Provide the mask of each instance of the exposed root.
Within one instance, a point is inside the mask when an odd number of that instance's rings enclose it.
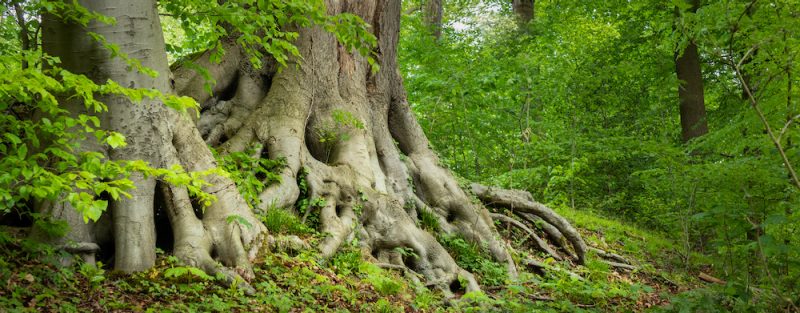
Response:
[[[544,205],[534,200],[529,192],[518,190],[512,190],[492,188],[478,184],[471,184],[472,190],[479,199],[488,205],[505,207],[513,211],[517,211],[536,215],[557,229],[571,244],[577,257],[576,262],[583,265],[587,248],[585,243],[576,229],[565,219]]]
[[[562,273],[567,275],[576,280],[582,281],[585,279],[577,274],[568,270],[564,269],[560,267],[550,265],[531,259],[526,259],[522,263],[531,268],[536,272],[542,275],[548,271]]]
[[[617,254],[608,252],[597,248],[591,247],[589,247],[590,250],[594,252],[599,256],[602,258],[612,260],[617,263],[619,263],[629,265],[632,263],[622,256]]]
[[[543,240],[534,232],[524,224],[511,217],[502,214],[496,213],[491,213],[490,215],[493,219],[505,222],[515,226],[525,232],[526,236],[523,240],[523,242],[530,238],[533,240],[537,248],[553,257],[556,260],[563,260],[563,258],[555,251]]]
[[[638,269],[637,267],[632,265],[621,263],[610,261],[604,260],[600,260],[604,263],[610,266],[621,270],[628,271],[633,271]]]
[[[299,179],[303,176],[308,199],[313,204],[304,212],[303,221],[314,215],[324,236],[317,247],[323,257],[331,257],[345,244],[357,238],[362,250],[382,267],[400,270],[413,279],[423,275],[430,286],[436,286],[448,293],[480,289],[474,276],[460,267],[435,237],[418,226],[418,211],[427,210],[436,218],[441,232],[459,235],[486,250],[496,261],[505,263],[511,278],[516,277],[516,267],[506,244],[500,237],[489,213],[483,205],[474,203],[452,174],[439,163],[405,98],[395,56],[399,18],[399,2],[388,1],[379,6],[355,5],[349,1],[329,2],[329,15],[350,9],[367,21],[372,21],[379,39],[380,63],[384,70],[373,74],[365,57],[344,50],[332,35],[314,27],[300,29],[295,43],[302,58],[290,58],[288,67],[266,80],[263,75],[249,75],[241,60],[210,66],[212,76],[219,82],[211,96],[201,92],[201,81],[181,69],[176,77],[176,88],[202,102],[203,110],[194,135],[187,125],[180,125],[175,144],[181,164],[191,171],[213,167],[213,160],[201,151],[193,151],[181,140],[196,140],[200,135],[222,153],[241,151],[254,144],[264,146],[262,156],[285,160],[286,166],[279,171],[281,181],[268,187],[259,195],[261,212],[273,208],[293,209],[300,195]],[[248,261],[264,232],[261,225],[236,193],[230,180],[211,176],[219,201],[210,207],[200,220],[191,213],[191,204],[181,211],[176,203],[171,210],[185,213],[191,222],[181,221],[185,234],[176,235],[176,253],[212,271],[220,271],[215,265],[236,268],[232,279],[252,277]],[[556,246],[563,248],[570,242],[579,263],[583,261],[585,246],[577,231],[553,211],[527,197],[501,193],[483,186],[482,200],[505,206],[532,224],[540,226]],[[571,251],[557,252],[524,223],[507,216],[493,216],[521,229],[533,240],[536,247],[560,260]],[[227,218],[233,214],[240,216],[254,226],[249,228],[240,223],[227,224]],[[302,243],[292,239],[287,243],[293,248],[303,248]],[[235,57],[241,59],[241,49],[229,47]],[[222,264],[207,261],[214,254]],[[267,244],[281,246],[275,237]],[[205,53],[196,62],[208,62]]]
[[[267,238],[267,244],[270,249],[274,251],[295,252],[303,251],[304,250],[308,250],[312,248],[309,244],[297,236],[293,235],[285,236],[281,235],[275,236],[270,234]]]

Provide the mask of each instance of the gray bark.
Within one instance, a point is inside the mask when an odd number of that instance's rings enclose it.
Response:
[[[323,256],[332,256],[343,244],[356,237],[374,261],[395,268],[405,268],[423,275],[432,284],[447,289],[463,277],[466,291],[480,288],[472,274],[459,267],[435,237],[417,226],[419,210],[429,210],[437,216],[442,233],[457,234],[484,248],[496,261],[505,263],[512,278],[517,269],[485,206],[475,202],[448,170],[442,167],[406,100],[396,56],[400,17],[400,2],[388,0],[362,1],[327,1],[328,14],[354,13],[371,24],[377,38],[381,71],[373,74],[365,57],[346,51],[331,34],[318,27],[297,29],[299,36],[295,43],[302,57],[290,58],[288,67],[276,72],[273,60],[265,59],[266,67],[254,70],[231,37],[224,42],[227,53],[222,63],[209,62],[210,51],[196,57],[193,63],[204,65],[217,83],[208,94],[203,77],[187,67],[174,66],[174,86],[167,79],[169,71],[154,0],[132,3],[121,0],[85,0],[80,3],[97,12],[118,18],[117,25],[90,25],[88,29],[100,34],[162,75],[154,79],[128,70],[122,61],[109,57],[107,50],[86,38],[84,29],[52,20],[46,31],[47,52],[63,57],[64,67],[102,82],[109,78],[128,86],[171,92],[171,88],[200,102],[201,116],[195,120],[151,100],[135,104],[118,96],[105,98],[111,111],[103,116],[104,126],[127,135],[129,147],[107,151],[112,159],[144,159],[158,166],[180,165],[188,171],[203,171],[217,166],[207,143],[224,153],[242,151],[258,143],[269,158],[287,160],[279,174],[283,180],[262,191],[260,212],[275,208],[292,208],[299,199],[298,175],[303,170],[311,198],[326,200],[318,210],[321,231],[326,234],[318,247]],[[213,175],[204,179],[212,185],[203,189],[219,198],[198,218],[186,188],[133,175],[137,187],[134,198],[112,204],[117,268],[126,271],[142,270],[152,265],[154,192],[161,192],[174,234],[174,254],[189,265],[196,266],[212,274],[221,273],[231,281],[240,276],[248,280],[254,276],[249,264],[261,245],[265,230],[229,178]],[[570,240],[581,262],[583,255],[580,236],[564,219],[539,204],[525,202],[523,212],[539,216]],[[343,124],[333,116],[345,112],[360,123]],[[252,227],[226,221],[232,214],[246,219]],[[417,257],[402,256],[397,248],[410,249]],[[325,137],[332,133],[338,134],[335,141]],[[539,247],[546,250],[546,244],[539,239]],[[232,89],[234,95],[222,97]]]
[[[61,58],[63,68],[88,77],[99,83],[112,80],[126,87],[157,89],[164,93],[171,93],[166,54],[155,1],[85,0],[78,3],[88,9],[116,19],[116,24],[108,25],[94,21],[85,27],[63,22],[52,16],[45,16],[43,24],[43,45],[46,52]],[[178,186],[164,187],[169,190],[167,208],[175,233],[175,254],[189,264],[203,268],[212,273],[222,271],[232,278],[237,273],[247,278],[253,275],[248,262],[259,245],[258,238],[265,228],[252,214],[231,181],[224,177],[212,175],[204,178],[214,186],[204,188],[206,192],[213,193],[219,200],[206,209],[202,221],[196,218],[185,188]],[[110,95],[99,99],[108,105],[108,112],[100,116],[104,127],[126,135],[127,147],[121,148],[94,147],[107,153],[112,160],[145,160],[153,166],[166,167],[179,164],[188,171],[199,171],[215,167],[215,161],[193,123],[186,115],[167,108],[154,98],[135,103],[124,97]],[[141,271],[153,266],[155,259],[154,205],[156,188],[155,178],[146,178],[134,172],[130,178],[137,188],[130,192],[133,197],[113,201],[110,206],[115,256],[115,268],[126,272]],[[102,35],[109,42],[118,45],[121,52],[139,60],[143,66],[157,71],[159,75],[154,78],[130,69],[122,59],[111,57],[107,49],[86,35],[89,31]],[[238,214],[254,226],[247,229],[237,223],[227,223],[226,217]],[[218,255],[223,264],[236,269],[235,273],[223,271],[223,267],[211,259],[212,254]],[[74,232],[80,232],[85,226],[70,220]],[[80,236],[80,241],[92,241],[89,236]],[[82,106],[73,104],[72,109],[77,111]]]
[[[424,14],[425,22],[429,28],[434,37],[438,40],[441,36],[443,15],[443,8],[444,0],[427,0],[425,3],[425,7]]]

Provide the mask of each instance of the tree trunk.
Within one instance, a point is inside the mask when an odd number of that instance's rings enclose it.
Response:
[[[708,130],[704,100],[704,87],[698,50],[694,40],[690,38],[690,42],[683,51],[676,51],[675,56],[676,73],[679,81],[679,85],[680,115],[683,141],[687,141],[706,134]],[[692,12],[696,12],[699,7],[699,0],[693,0]]]
[[[46,53],[60,57],[62,67],[75,73],[83,74],[98,83],[112,80],[126,87],[156,89],[164,93],[170,93],[169,71],[163,38],[155,1],[85,0],[78,3],[88,9],[116,19],[116,24],[109,25],[93,21],[84,27],[63,21],[51,15],[43,16],[43,48]],[[189,264],[201,267],[212,274],[224,270],[210,256],[217,255],[224,265],[238,268],[238,273],[247,277],[250,273],[246,250],[255,251],[260,241],[256,240],[265,228],[247,208],[246,204],[229,179],[218,175],[211,175],[204,178],[215,186],[204,187],[205,192],[214,193],[219,200],[206,209],[201,220],[196,217],[185,188],[174,186],[164,188],[168,196],[166,205],[175,233],[174,253]],[[127,146],[122,148],[91,147],[106,154],[113,160],[144,160],[157,167],[180,165],[188,171],[199,171],[215,167],[215,160],[191,121],[186,116],[168,108],[155,99],[146,99],[138,103],[116,94],[97,98],[108,105],[108,112],[100,117],[105,128],[117,131],[126,136]],[[111,202],[110,211],[114,252],[114,265],[116,269],[129,272],[151,268],[155,260],[155,233],[154,220],[156,180],[134,172],[130,178],[137,188],[130,193],[133,197]],[[99,34],[128,56],[139,60],[143,66],[157,71],[159,75],[154,78],[129,68],[125,60],[111,55],[107,48],[89,36],[87,32]],[[225,219],[231,215],[239,215],[253,226],[245,227],[236,222],[230,224]],[[80,113],[82,105],[67,101],[68,108],[75,113]],[[86,225],[71,223],[72,229],[88,233]],[[73,216],[75,211],[61,208],[59,212]],[[81,240],[93,240],[92,236],[85,235],[77,238]],[[228,273],[231,280],[236,275]]]
[[[535,15],[535,0],[512,0],[512,9],[516,16],[520,24],[524,25],[528,23],[534,19]]]
[[[256,144],[263,147],[260,155],[286,161],[280,172],[281,181],[266,188],[260,196],[262,205],[256,211],[293,207],[300,198],[299,175],[303,171],[310,198],[325,200],[308,209],[318,214],[324,236],[318,248],[323,256],[332,256],[342,244],[356,237],[374,261],[407,268],[422,274],[434,284],[447,289],[465,280],[467,291],[480,288],[471,274],[458,266],[436,237],[417,226],[420,211],[432,212],[438,219],[440,232],[459,235],[484,248],[496,260],[505,264],[513,277],[517,270],[504,242],[499,237],[487,209],[466,192],[447,169],[442,167],[408,104],[396,58],[400,18],[400,1],[383,0],[363,1],[327,1],[327,14],[354,13],[370,24],[378,41],[377,58],[382,70],[373,74],[365,57],[347,51],[332,35],[319,27],[301,28],[295,44],[302,56],[289,58],[288,66],[277,72],[274,60],[264,58],[265,67],[255,70],[233,37],[222,43],[227,52],[221,63],[210,63],[211,50],[192,61],[206,67],[217,84],[210,94],[204,90],[205,79],[191,68],[177,66],[173,74],[175,92],[195,98],[202,108],[196,123],[152,100],[137,104],[115,97],[106,99],[113,108],[105,119],[108,127],[123,132],[129,139],[128,149],[108,151],[112,158],[141,158],[160,166],[181,165],[190,172],[215,167],[207,142],[223,153],[242,151]],[[213,185],[204,189],[219,199],[198,219],[186,188],[158,182],[175,237],[174,253],[182,260],[212,273],[222,272],[232,279],[238,273],[246,279],[252,276],[249,260],[258,247],[264,228],[228,178],[213,175],[205,179]],[[101,81],[111,79],[138,87],[169,91],[166,58],[154,0],[133,4],[123,0],[104,1],[86,0],[81,3],[93,10],[119,19],[115,26],[90,24],[89,29],[120,45],[121,49],[161,74],[156,80],[124,69],[121,61],[111,58],[105,49],[85,38],[85,30],[68,24],[48,28],[50,52],[63,57],[65,67]],[[114,205],[114,237],[127,238],[125,244],[116,240],[117,260],[132,260],[133,266],[118,261],[117,268],[139,271],[153,259],[133,254],[154,249],[151,241],[154,183],[139,176],[135,198]],[[499,206],[520,206],[560,230],[575,249],[577,262],[582,262],[585,248],[579,235],[565,220],[531,198],[496,199],[493,192],[481,197],[486,202],[497,202]],[[244,216],[254,227],[226,223],[226,217]],[[226,268],[214,262],[210,256],[215,254]],[[414,251],[411,257],[397,248]]]
[[[424,14],[426,24],[435,38],[439,39],[441,36],[443,13],[443,8],[444,0],[426,0]]]

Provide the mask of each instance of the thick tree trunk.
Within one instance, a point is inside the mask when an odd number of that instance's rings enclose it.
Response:
[[[108,25],[94,21],[85,27],[65,22],[49,14],[43,18],[43,45],[45,52],[61,58],[63,68],[88,77],[99,83],[112,80],[126,87],[155,89],[165,93],[171,93],[165,47],[155,1],[85,0],[78,3],[88,9],[116,19],[116,24]],[[165,189],[169,201],[166,206],[175,231],[175,254],[188,263],[203,268],[212,273],[223,269],[210,258],[215,253],[225,265],[237,268],[242,276],[250,274],[247,250],[255,251],[259,242],[255,239],[264,229],[263,225],[252,215],[230,179],[216,175],[205,177],[212,185],[203,189],[217,196],[219,200],[206,209],[201,221],[196,217],[185,188],[174,186]],[[97,98],[108,105],[108,113],[101,116],[103,126],[126,135],[127,147],[121,148],[92,147],[96,151],[103,151],[113,160],[145,160],[154,166],[165,167],[180,165],[188,171],[199,171],[215,167],[215,161],[193,124],[186,116],[168,108],[154,98],[135,103],[123,96],[109,95]],[[152,266],[155,260],[155,235],[154,219],[156,184],[155,178],[133,173],[130,178],[137,188],[130,193],[133,197],[111,202],[110,213],[112,224],[115,268],[127,272],[144,270]],[[142,65],[159,73],[155,78],[129,68],[126,62],[118,57],[112,57],[108,49],[89,36],[88,32],[99,34],[128,56],[139,60]],[[227,223],[226,218],[231,215],[237,215],[248,220],[251,227],[246,228],[237,223]],[[86,224],[72,223],[73,232],[88,233]],[[75,113],[81,112],[82,104],[67,101],[68,107]],[[71,236],[82,241],[95,239],[87,235]],[[66,212],[71,210],[62,209],[58,212]],[[65,214],[74,215],[74,211]]]
[[[281,180],[262,191],[260,212],[276,208],[292,208],[300,198],[299,175],[303,171],[309,194],[320,206],[308,208],[318,214],[324,236],[318,248],[323,256],[332,256],[343,244],[356,237],[374,261],[416,271],[447,291],[465,280],[467,291],[480,288],[471,274],[458,266],[436,237],[418,227],[418,215],[424,210],[437,216],[440,232],[459,235],[484,248],[496,260],[505,264],[513,277],[517,270],[505,243],[500,238],[488,210],[463,189],[450,172],[441,166],[408,104],[396,58],[400,18],[400,2],[391,0],[355,1],[328,1],[328,14],[353,13],[370,23],[378,41],[377,58],[382,70],[373,74],[365,57],[347,51],[332,35],[319,27],[297,29],[299,36],[295,43],[301,56],[289,59],[289,66],[277,72],[273,60],[265,59],[266,66],[255,70],[233,38],[223,42],[227,54],[221,63],[209,62],[210,50],[192,62],[205,66],[217,84],[210,94],[204,90],[205,79],[191,69],[178,66],[174,72],[174,87],[179,94],[193,97],[201,106],[200,118],[195,122],[155,101],[133,104],[119,97],[105,98],[111,109],[104,120],[108,127],[128,135],[129,148],[108,151],[113,159],[140,158],[160,166],[182,165],[187,171],[202,171],[216,166],[206,142],[224,153],[243,151],[253,145],[263,146],[260,155],[287,161],[279,173]],[[134,198],[114,203],[113,215],[118,268],[129,271],[145,268],[152,263],[152,215],[156,190],[162,193],[175,237],[174,254],[191,265],[231,278],[252,276],[249,260],[257,249],[264,229],[229,179],[214,175],[204,178],[213,185],[203,189],[219,198],[198,218],[186,188],[153,181],[133,176],[138,188]],[[90,24],[90,30],[105,36],[127,53],[162,74],[154,79],[127,70],[102,47],[86,38],[85,30],[69,25],[52,24],[48,29],[50,52],[63,57],[65,68],[88,75],[97,81],[114,80],[131,86],[169,91],[164,45],[160,33],[154,0],[140,2],[88,0],[81,2],[90,9],[119,19],[114,26]],[[579,234],[562,218],[530,198],[502,198],[516,192],[491,190],[480,198],[501,207],[519,207],[522,213],[542,219],[552,234],[572,243],[576,260],[582,263],[585,249]],[[231,216],[245,217],[252,227],[226,221]],[[397,248],[413,251],[414,258]],[[216,263],[210,256],[216,255],[222,264]]]
[[[687,141],[694,138],[702,136],[708,132],[704,99],[704,85],[702,76],[701,65],[697,46],[692,39],[683,51],[676,51],[675,56],[676,73],[679,81],[679,85],[680,115],[683,141]],[[692,12],[696,12],[699,7],[699,0],[692,0]]]

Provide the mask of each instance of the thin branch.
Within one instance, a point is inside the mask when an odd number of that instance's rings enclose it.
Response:
[[[790,175],[795,187],[800,188],[800,181],[783,148],[778,137],[776,137],[767,119],[758,105],[758,101],[754,97],[749,85],[745,80],[739,66],[735,64],[734,69],[737,77],[742,84],[744,90],[747,95],[751,105],[757,114],[765,128],[772,142],[778,150],[786,168]]]
[[[797,115],[789,119],[781,130],[779,134],[778,139],[781,140],[785,134],[785,133],[788,129],[789,126],[797,120],[800,119],[800,114]]]

